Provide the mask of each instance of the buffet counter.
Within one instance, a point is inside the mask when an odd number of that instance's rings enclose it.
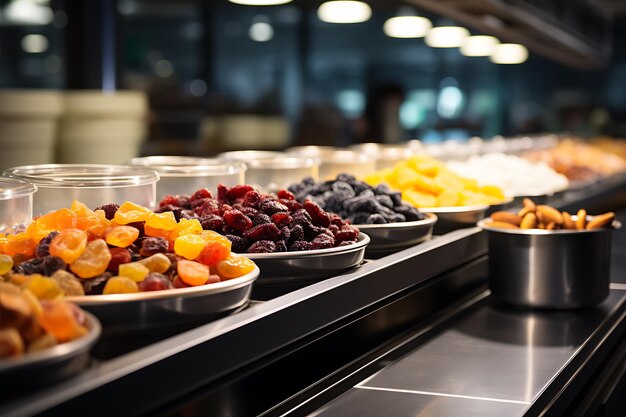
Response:
[[[89,368],[73,378],[45,387],[0,398],[0,416],[79,415],[88,410],[90,415],[283,415],[366,416],[453,415],[574,415],[567,410],[599,407],[598,398],[612,398],[605,386],[615,387],[623,376],[624,335],[626,330],[626,266],[621,256],[626,245],[626,230],[614,234],[612,284],[610,297],[597,308],[568,312],[515,310],[492,303],[487,288],[487,245],[485,233],[475,227],[450,232],[383,258],[367,261],[353,270],[265,301],[253,301],[246,309],[206,324],[170,329],[165,332],[122,337],[105,337],[93,351]],[[626,177],[615,177],[580,192],[567,193],[550,203],[561,209],[607,210],[626,207]],[[605,375],[607,364],[620,363],[622,373]],[[623,222],[626,212],[619,212]]]

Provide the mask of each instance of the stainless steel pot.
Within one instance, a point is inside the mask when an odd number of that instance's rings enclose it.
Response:
[[[489,262],[489,283],[493,296],[499,300],[511,304],[527,307],[562,309],[580,308],[598,304],[607,297],[609,290],[611,243],[611,231],[622,226],[616,220],[611,227],[589,231],[567,230],[549,231],[540,229],[514,230],[494,228],[484,225],[489,219],[483,219],[477,225],[488,232]]]

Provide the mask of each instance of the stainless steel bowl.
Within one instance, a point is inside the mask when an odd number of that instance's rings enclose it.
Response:
[[[86,323],[88,330],[87,335],[66,343],[62,343],[40,351],[27,353],[18,357],[0,359],[0,391],[11,390],[27,387],[42,386],[71,376],[81,371],[89,362],[89,351],[101,335],[101,325],[97,318],[86,312]]]
[[[442,234],[457,229],[473,226],[480,220],[485,217],[486,212],[490,206],[488,205],[477,205],[475,206],[441,207],[425,208],[419,208],[421,212],[437,214],[438,220],[434,229],[434,234]]]
[[[353,244],[334,248],[296,252],[245,254],[261,268],[261,275],[256,285],[288,285],[311,282],[331,277],[340,272],[358,265],[363,261],[366,247],[371,239],[364,233],[360,233],[358,241]]]
[[[255,267],[253,271],[241,277],[212,284],[185,288],[127,294],[92,295],[65,297],[69,301],[74,302],[82,308],[96,315],[101,321],[107,334],[113,334],[175,326],[196,320],[203,320],[207,321],[222,314],[233,311],[246,304],[250,298],[252,285],[260,273],[259,268]]]
[[[488,232],[489,260],[489,282],[492,293],[495,298],[506,303],[525,307],[559,309],[568,309],[586,307],[600,303],[607,297],[609,290],[611,243],[611,231],[622,226],[615,220],[611,228],[591,230],[564,230],[550,231],[539,229],[529,229],[525,230],[493,228],[485,224],[488,220],[484,219],[477,225]],[[588,216],[589,221],[594,216]]]
[[[361,231],[367,234],[371,240],[366,249],[366,255],[369,256],[387,253],[404,249],[430,239],[437,219],[437,215],[430,213],[425,213],[426,219],[417,221],[382,224],[354,225]]]

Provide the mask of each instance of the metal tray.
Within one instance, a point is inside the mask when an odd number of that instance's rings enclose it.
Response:
[[[514,197],[510,197],[505,200],[499,203],[490,205],[486,211],[486,215],[489,215],[494,212],[499,211],[505,210],[512,206],[514,202]]]
[[[258,265],[262,272],[256,285],[290,285],[321,280],[332,276],[342,271],[358,265],[363,261],[366,247],[370,242],[370,237],[361,232],[357,242],[351,245],[333,248],[298,252],[245,254]]]
[[[100,322],[92,314],[85,312],[88,334],[75,340],[57,345],[37,352],[26,353],[20,357],[0,359],[0,391],[6,393],[20,390],[26,387],[30,389],[40,386],[45,386],[76,374],[85,368],[89,360],[88,352],[100,336],[101,332]]]
[[[371,240],[369,244],[366,248],[366,255],[369,256],[382,254],[404,249],[430,239],[437,219],[437,215],[430,213],[425,213],[426,219],[417,221],[380,224],[354,225],[369,236]]]
[[[425,208],[420,208],[420,211],[427,213],[433,213],[437,215],[438,219],[433,232],[435,234],[442,234],[457,229],[475,226],[478,221],[485,217],[486,213],[490,206],[488,205],[477,205],[475,206],[441,207]]]
[[[258,265],[253,271],[241,277],[217,283],[193,287],[127,294],[91,295],[66,297],[67,300],[75,303],[98,317],[102,323],[105,335],[123,334],[130,331],[151,330],[175,326],[193,321],[207,321],[233,311],[249,303],[253,283],[260,274]]]

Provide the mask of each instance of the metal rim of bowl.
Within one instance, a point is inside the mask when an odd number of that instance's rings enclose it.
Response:
[[[116,188],[148,185],[156,183],[160,177],[156,171],[142,166],[94,164],[43,164],[39,165],[29,165],[13,167],[4,171],[4,175],[13,178],[20,178],[31,182],[39,187],[52,188],[71,188],[75,187],[92,188]]]
[[[394,229],[411,228],[420,226],[424,226],[436,223],[438,219],[437,215],[434,213],[429,213],[425,212],[426,213],[422,213],[427,217],[422,220],[406,222],[400,222],[381,224],[354,224],[354,226],[366,232],[373,229]]]
[[[260,274],[259,268],[255,265],[254,270],[240,277],[214,283],[191,287],[152,291],[123,294],[108,294],[96,295],[74,296],[65,297],[66,300],[76,303],[82,306],[92,306],[115,303],[140,302],[154,300],[160,300],[179,297],[192,297],[223,293],[246,286],[258,278]]]
[[[360,233],[357,240],[354,244],[324,249],[301,251],[294,251],[271,253],[247,253],[244,255],[252,260],[285,259],[292,258],[307,257],[331,255],[340,254],[359,250],[362,248],[367,246],[370,242],[370,237],[364,233]]]
[[[24,367],[53,360],[59,361],[81,352],[94,344],[99,337],[102,331],[101,325],[98,319],[92,314],[83,310],[86,318],[88,333],[80,338],[53,346],[36,352],[27,352],[21,356],[8,358],[0,359],[0,373],[7,370],[20,367]]]
[[[10,177],[4,177],[0,177],[0,201],[9,200],[32,195],[37,191],[37,186],[29,181],[20,178]]]
[[[609,229],[605,227],[591,230],[566,229],[556,230],[534,229],[507,229],[492,227],[484,223],[494,220],[491,217],[480,220],[477,224],[477,226],[486,231],[506,234],[519,235],[564,235],[573,234],[596,233],[616,230],[620,229],[622,225],[620,221],[614,219]],[[598,216],[587,216],[587,221],[592,220]],[[573,221],[577,220],[577,216],[571,216]]]
[[[127,161],[128,165],[145,167],[154,170],[162,177],[214,176],[225,175],[231,175],[243,173],[248,169],[245,161],[225,158],[206,158],[187,156],[148,156],[135,158]]]

